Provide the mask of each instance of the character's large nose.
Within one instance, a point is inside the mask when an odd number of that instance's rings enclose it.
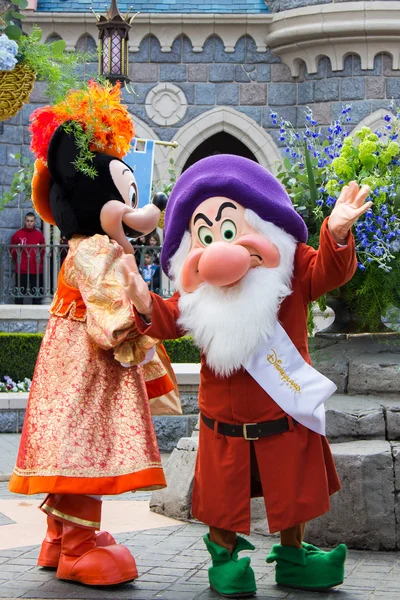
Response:
[[[215,242],[206,248],[201,256],[198,265],[198,271],[201,279],[210,284],[218,287],[230,285],[240,280],[246,274],[250,267],[250,255],[247,249],[241,246],[223,242]]]

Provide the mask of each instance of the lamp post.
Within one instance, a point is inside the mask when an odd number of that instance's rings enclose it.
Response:
[[[106,16],[100,15],[94,12],[97,22],[97,27],[99,30],[99,75],[104,77],[114,85],[119,80],[122,86],[126,85],[130,83],[129,72],[129,32],[133,20],[136,15],[129,17],[130,11],[123,18],[118,9],[116,0],[112,0],[110,8]]]

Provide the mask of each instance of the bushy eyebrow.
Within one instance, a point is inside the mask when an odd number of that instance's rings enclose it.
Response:
[[[237,209],[237,208],[233,203],[229,202],[224,202],[219,208],[215,221],[216,220],[217,223],[221,218],[222,214],[222,211],[226,208],[232,208]]]
[[[203,219],[209,226],[212,226],[213,224],[207,216],[202,213],[198,213],[194,219],[194,223],[192,224],[196,224],[196,223],[199,219]]]
[[[222,213],[222,211],[226,208],[232,208],[236,210],[237,208],[233,203],[229,202],[225,202],[223,203],[222,203],[218,210],[218,212],[215,221],[217,222],[221,219]],[[205,215],[202,213],[198,213],[194,219],[194,225],[199,219],[203,219],[209,226],[213,225],[212,221]]]

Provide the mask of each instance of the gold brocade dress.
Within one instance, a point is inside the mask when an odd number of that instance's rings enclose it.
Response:
[[[118,268],[123,251],[121,247],[103,234],[89,237],[73,236],[60,276],[58,289],[50,310],[51,314],[38,357],[29,398],[16,466],[8,487],[15,493],[117,494],[130,490],[163,488],[166,484],[152,422],[145,380],[159,387],[157,395],[169,391],[173,386],[157,356],[146,365],[140,366],[147,352],[156,344],[156,340],[138,333],[131,304],[124,294]]]

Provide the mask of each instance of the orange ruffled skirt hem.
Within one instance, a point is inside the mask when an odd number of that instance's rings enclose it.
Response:
[[[160,489],[166,487],[166,483],[163,468],[157,467],[125,475],[93,478],[53,476],[20,476],[14,473],[12,475],[8,487],[11,492],[28,495],[42,493],[80,494],[85,495],[117,495],[128,491]]]

